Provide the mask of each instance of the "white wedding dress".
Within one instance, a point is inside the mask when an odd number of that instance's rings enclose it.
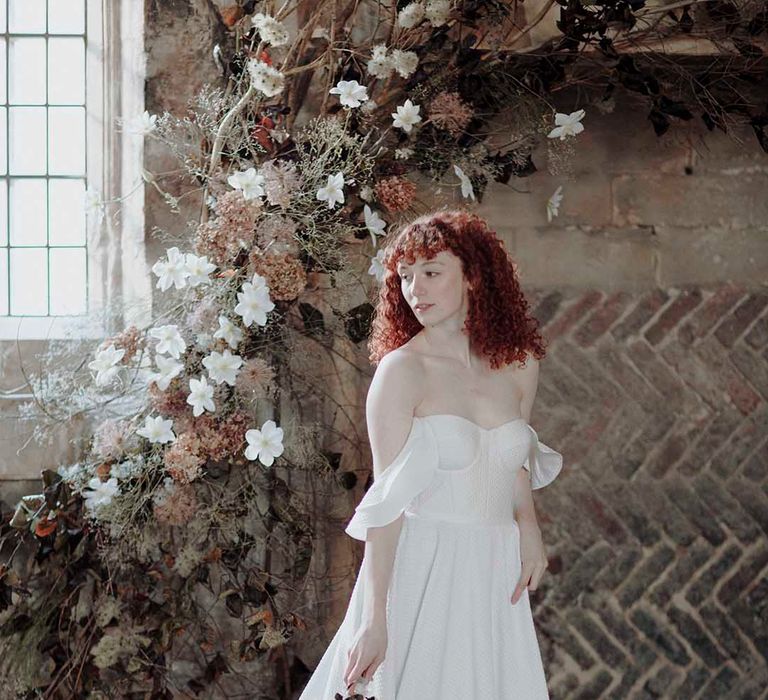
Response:
[[[521,572],[518,526],[513,516],[514,480],[519,468],[528,468],[533,490],[549,484],[562,469],[562,455],[540,442],[535,431],[522,417],[487,430],[466,418],[451,413],[414,417],[409,435],[399,454],[365,493],[345,531],[353,538],[365,541],[368,528],[386,525],[405,512],[386,603],[388,643],[385,658],[367,684],[358,684],[354,690],[377,700],[547,700],[549,696],[527,588],[515,605],[509,602]],[[349,697],[343,679],[349,646],[361,619],[364,581],[359,572],[344,619],[298,700],[332,700]]]

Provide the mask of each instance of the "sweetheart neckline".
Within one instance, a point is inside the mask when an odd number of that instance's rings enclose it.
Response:
[[[497,426],[490,428],[486,428],[467,418],[458,414],[444,413],[437,413],[435,414],[429,414],[422,416],[414,416],[414,418],[425,419],[435,417],[450,417],[462,420],[474,426],[479,430],[485,433],[490,433],[515,423],[522,421],[528,425],[527,421],[522,417],[515,418]]]

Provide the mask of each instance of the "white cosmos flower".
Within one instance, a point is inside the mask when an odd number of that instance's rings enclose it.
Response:
[[[269,288],[265,277],[258,274],[259,273],[254,273],[251,281],[243,283],[241,287],[243,292],[255,292],[262,290],[269,292]]]
[[[95,380],[98,386],[106,386],[113,380],[120,370],[118,364],[125,354],[125,349],[118,349],[112,344],[104,349],[100,349],[95,352],[95,359],[88,364],[89,369],[97,373]]]
[[[341,80],[336,86],[330,89],[329,93],[339,96],[340,102],[344,107],[357,108],[364,102],[368,100],[367,88],[354,80],[349,81]]]
[[[391,62],[396,71],[404,78],[409,78],[415,71],[418,65],[418,55],[412,51],[405,51],[398,49],[393,49],[391,57]]]
[[[185,257],[185,262],[186,268],[189,273],[187,281],[190,287],[195,287],[201,284],[205,284],[210,283],[209,275],[216,269],[216,265],[209,262],[207,256],[197,256],[188,252]]]
[[[343,188],[345,184],[344,176],[342,172],[338,172],[334,175],[328,175],[326,185],[318,189],[316,196],[318,200],[327,202],[329,209],[333,209],[336,203],[344,203],[344,195]]]
[[[174,441],[176,437],[172,429],[173,421],[170,419],[164,419],[160,416],[154,417],[147,416],[145,419],[145,425],[137,431],[137,434],[148,439],[150,443],[156,444],[157,443],[162,444]]]
[[[207,369],[210,376],[217,384],[225,383],[234,387],[236,375],[243,362],[242,358],[238,355],[233,355],[229,349],[225,349],[222,354],[214,350],[202,360],[203,366]]]
[[[180,374],[184,367],[182,363],[177,362],[173,359],[160,354],[155,354],[155,362],[159,372],[149,374],[149,382],[154,381],[161,391],[166,391],[174,378]]]
[[[451,8],[451,4],[450,0],[428,0],[426,4],[425,13],[427,19],[433,27],[438,27],[447,24],[449,20]]]
[[[148,135],[156,129],[157,115],[153,115],[145,110],[142,114],[130,119],[127,124],[129,132],[144,136]]]
[[[563,188],[561,184],[547,201],[547,219],[550,223],[554,217],[558,216],[559,212],[559,207],[563,197],[562,192]]]
[[[400,26],[406,29],[412,28],[419,24],[424,19],[425,13],[425,8],[423,2],[412,2],[400,11],[398,15],[398,22]]]
[[[102,482],[100,478],[97,476],[90,479],[87,485],[87,489],[82,492],[86,508],[90,511],[94,511],[103,506],[107,505],[111,502],[113,497],[119,494],[119,487],[117,477],[110,477],[106,482]]]
[[[253,26],[258,30],[259,34],[263,41],[273,46],[282,46],[288,43],[290,39],[288,31],[282,23],[270,16],[260,13],[253,15],[251,21]]]
[[[219,328],[213,335],[214,338],[220,338],[225,340],[232,349],[236,349],[239,344],[242,340],[244,336],[243,332],[225,316],[219,316],[218,320]]]
[[[229,176],[227,180],[228,184],[235,189],[242,191],[244,199],[249,200],[264,196],[265,192],[264,188],[265,178],[262,174],[258,173],[253,166],[244,171],[240,171]]]
[[[174,246],[166,250],[166,260],[160,260],[155,263],[152,268],[153,273],[159,277],[156,287],[164,291],[168,290],[172,285],[179,289],[185,287],[187,283],[187,279],[190,275],[187,265],[185,255],[181,254],[178,248]]]
[[[275,305],[269,297],[269,293],[265,287],[258,289],[251,289],[237,293],[238,303],[235,307],[234,311],[243,318],[243,322],[246,327],[250,327],[255,322],[260,326],[264,326],[267,322],[267,318],[266,314],[275,308]],[[242,286],[245,287],[248,283]]]
[[[473,186],[469,178],[459,166],[454,164],[454,172],[460,178],[461,185],[462,197],[469,198],[475,201],[475,196]]]
[[[371,235],[374,246],[376,246],[376,235],[381,236],[385,235],[386,222],[379,216],[378,212],[372,210],[367,203],[364,207],[365,224]]]
[[[376,256],[371,258],[371,264],[368,270],[368,274],[374,275],[379,283],[383,281],[386,270],[383,263],[384,261],[385,251],[383,248],[378,250]]]
[[[190,393],[187,398],[187,404],[193,406],[193,415],[196,417],[200,416],[205,410],[212,412],[216,411],[213,399],[214,387],[208,384],[206,376],[202,374],[200,380],[191,378],[189,382],[190,389]]]
[[[269,97],[274,97],[284,90],[285,76],[277,70],[260,60],[256,59],[250,59],[248,63],[248,69],[251,79],[252,85]]]
[[[556,127],[552,129],[548,135],[549,138],[558,138],[563,141],[568,136],[575,136],[583,131],[584,127],[581,121],[585,115],[585,110],[582,109],[571,113],[567,115],[562,113],[556,113],[555,118]]]
[[[253,461],[257,459],[265,466],[269,467],[274,463],[274,459],[283,453],[284,447],[282,443],[283,437],[283,429],[278,427],[273,420],[267,420],[260,429],[249,429],[245,435],[248,445],[245,450],[245,454],[246,458]]]
[[[415,104],[408,98],[404,104],[397,107],[396,113],[392,113],[394,127],[403,129],[406,133],[410,133],[414,125],[418,123],[422,120],[419,114],[420,110],[420,105]]]
[[[169,325],[159,326],[150,330],[149,335],[159,341],[156,349],[156,353],[161,354],[168,354],[177,360],[185,350],[187,346],[176,325]]]

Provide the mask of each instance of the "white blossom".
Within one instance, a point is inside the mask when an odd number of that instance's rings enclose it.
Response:
[[[391,62],[396,71],[404,78],[409,78],[415,71],[418,65],[418,55],[412,51],[405,51],[398,49],[393,49],[391,57]]]
[[[244,199],[249,200],[264,196],[265,192],[264,188],[265,178],[262,174],[258,173],[253,166],[244,171],[237,172],[229,176],[227,180],[228,184],[235,189],[242,191]]]
[[[392,113],[394,127],[403,129],[407,133],[411,132],[413,126],[422,120],[419,114],[420,110],[420,105],[415,104],[408,98],[404,104],[397,107],[396,113]]]
[[[364,185],[366,186],[361,187],[359,192],[359,196],[363,201],[370,202],[372,201],[374,195],[373,190],[369,185]]]
[[[95,359],[88,364],[88,368],[97,373],[95,380],[98,386],[105,386],[111,383],[120,370],[118,364],[125,354],[125,350],[116,348],[114,344],[112,344],[104,349],[98,349],[95,354]]]
[[[364,207],[364,214],[366,227],[371,235],[374,247],[376,244],[376,235],[381,236],[385,235],[386,222],[379,216],[378,212],[372,210],[367,203]]]
[[[201,284],[206,284],[210,283],[210,273],[216,269],[216,265],[209,262],[207,256],[197,256],[188,252],[185,257],[185,262],[186,268],[189,273],[187,281],[190,287],[195,287]]]
[[[152,268],[152,272],[159,277],[156,287],[164,291],[168,290],[172,285],[179,289],[185,287],[190,273],[188,269],[185,255],[181,254],[178,248],[174,246],[166,250],[166,260],[160,260],[155,263]]]
[[[563,113],[556,113],[555,118],[556,127],[552,129],[548,135],[549,138],[558,138],[563,141],[568,136],[574,136],[580,133],[584,130],[584,126],[581,121],[585,115],[585,110],[582,109],[571,113],[567,115]]]
[[[385,255],[385,250],[382,248],[377,251],[376,256],[371,258],[371,264],[368,270],[368,274],[374,275],[379,283],[383,281],[386,270],[383,263]]]
[[[253,461],[257,459],[265,466],[269,467],[274,463],[274,459],[283,453],[284,447],[282,443],[283,437],[283,429],[278,427],[273,420],[267,420],[260,429],[249,429],[245,435],[248,445],[245,450],[245,454],[246,458]]]
[[[326,185],[318,189],[316,196],[318,200],[327,202],[329,209],[333,209],[336,203],[345,203],[343,188],[345,184],[343,172],[338,172],[334,175],[328,175]]]
[[[273,46],[282,46],[288,43],[290,39],[288,31],[282,23],[270,16],[261,13],[257,13],[251,19],[252,25],[258,30],[259,34],[263,41]]]
[[[451,10],[451,4],[450,0],[427,0],[425,11],[426,18],[433,27],[439,27],[448,23]]]
[[[454,164],[454,172],[460,178],[462,196],[469,199],[475,200],[475,196],[473,186],[470,179],[459,166]]]
[[[208,384],[207,379],[205,375],[201,375],[200,379],[190,378],[189,384],[190,392],[186,400],[189,405],[193,406],[193,415],[196,417],[200,416],[205,410],[212,412],[216,411],[213,399],[214,387]]]
[[[266,325],[267,321],[266,314],[275,308],[274,302],[270,299],[268,289],[266,288],[254,288],[248,283],[243,285],[244,292],[237,293],[238,303],[235,307],[234,311],[243,318],[243,322],[246,327],[250,327],[255,322],[260,326]],[[250,289],[245,288],[250,285]]]
[[[400,160],[404,160],[412,157],[413,153],[413,149],[408,147],[401,148],[395,149],[394,153],[395,159]]]
[[[168,388],[172,379],[179,375],[185,366],[181,363],[177,362],[173,359],[160,354],[155,354],[155,362],[159,371],[149,375],[149,382],[154,381],[161,391],[166,391]]]
[[[128,132],[144,136],[151,134],[157,127],[157,115],[154,115],[145,110],[142,114],[132,118],[126,124]]]
[[[225,349],[222,354],[214,350],[202,360],[203,366],[207,369],[210,376],[217,384],[225,383],[234,387],[236,375],[243,362],[242,358],[238,355],[233,355],[229,349]]]
[[[349,81],[341,80],[336,86],[330,89],[330,94],[338,95],[342,105],[346,107],[355,108],[359,107],[364,102],[368,100],[367,88],[354,80]]]
[[[559,207],[563,197],[562,192],[563,188],[561,184],[550,197],[547,202],[547,219],[550,223],[554,217],[558,216],[559,212]]]
[[[156,353],[161,354],[168,354],[177,360],[185,350],[187,346],[176,325],[171,324],[156,327],[150,330],[149,335],[159,341],[156,347]]]
[[[154,417],[147,416],[143,427],[137,430],[137,434],[148,439],[150,443],[158,443],[162,444],[174,441],[176,437],[172,429],[173,421],[170,419],[164,419],[160,416]]]
[[[219,316],[218,320],[219,328],[213,335],[214,338],[220,338],[225,340],[232,349],[236,349],[244,336],[243,331],[234,324],[225,316]]]
[[[267,96],[272,97],[277,95],[283,91],[285,80],[284,75],[277,70],[260,60],[256,59],[250,59],[248,63],[248,68],[251,79],[252,85]]]
[[[398,22],[400,26],[406,29],[412,28],[419,24],[425,18],[425,8],[423,2],[412,2],[400,11],[398,15]]]
[[[95,476],[88,481],[87,489],[82,492],[86,508],[90,511],[95,511],[102,506],[109,505],[113,497],[119,494],[119,487],[117,478],[113,477],[109,478],[107,482],[102,482],[99,476]]]

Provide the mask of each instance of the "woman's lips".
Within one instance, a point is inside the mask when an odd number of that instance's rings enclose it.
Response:
[[[414,307],[414,310],[421,312],[423,312],[427,310],[433,306],[435,304],[419,304]]]

